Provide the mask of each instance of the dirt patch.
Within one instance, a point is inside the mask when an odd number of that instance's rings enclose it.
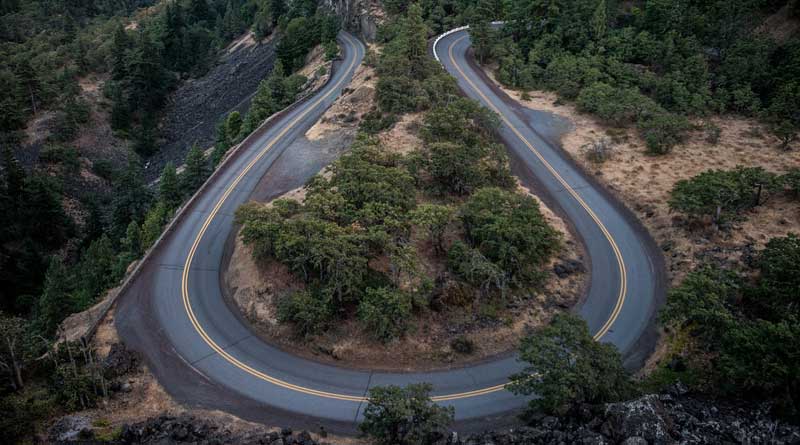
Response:
[[[341,96],[305,134],[309,140],[314,141],[328,137],[329,133],[343,131],[354,134],[363,115],[373,108],[375,101],[375,85],[377,81],[373,68],[362,64],[356,69],[349,87],[344,90]]]
[[[259,424],[245,420],[221,411],[187,408],[176,402],[164,389],[146,366],[142,366],[119,379],[124,389],[113,393],[106,399],[101,399],[97,408],[77,412],[70,415],[85,416],[90,419],[95,434],[104,437],[114,436],[124,424],[130,424],[165,415],[170,416],[189,415],[202,419],[208,419],[214,421],[235,433],[281,431],[281,426]],[[114,323],[114,314],[112,310],[98,327],[97,332],[92,341],[92,346],[101,363],[109,353],[112,345],[120,342]],[[356,440],[332,436],[328,436],[326,440],[335,439],[335,443],[351,444],[362,443]],[[318,435],[314,435],[314,439],[321,439]]]
[[[523,101],[521,92],[503,89],[509,96],[532,109],[547,111],[568,118],[575,128],[561,139],[562,148],[591,174],[595,176],[633,210],[665,252],[671,283],[676,285],[691,268],[712,261],[724,262],[738,260],[743,254],[762,247],[771,237],[784,236],[791,232],[800,233],[800,202],[780,196],[773,197],[765,204],[744,215],[743,221],[736,222],[730,231],[715,231],[711,229],[689,229],[678,215],[670,212],[667,203],[671,189],[677,181],[689,178],[709,169],[731,169],[738,165],[758,166],[775,173],[783,173],[790,168],[800,166],[800,143],[796,142],[789,152],[779,150],[777,142],[760,123],[748,119],[716,116],[695,124],[712,123],[721,129],[719,141],[714,144],[707,141],[707,133],[702,130],[694,131],[686,143],[664,156],[651,156],[646,153],[644,143],[634,129],[614,129],[607,127],[591,116],[578,112],[573,105],[561,103],[553,92],[528,91],[529,98]],[[584,146],[601,138],[609,138],[614,146],[611,158],[602,164],[588,161]]]
[[[418,149],[422,148],[422,140],[418,135],[418,131],[422,124],[423,113],[410,113],[401,116],[399,121],[389,130],[379,134],[379,138],[386,149],[402,154],[406,154]]]

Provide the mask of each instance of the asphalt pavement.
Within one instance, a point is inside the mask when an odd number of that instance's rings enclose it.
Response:
[[[343,369],[295,356],[261,341],[222,296],[220,272],[226,241],[234,228],[234,210],[249,199],[258,183],[292,142],[310,128],[347,85],[365,53],[364,45],[347,33],[341,33],[342,58],[327,85],[314,96],[275,119],[255,137],[250,138],[206,185],[176,226],[164,238],[125,295],[120,296],[116,317],[117,329],[129,346],[143,353],[153,374],[174,398],[185,405],[228,411],[243,418],[275,425],[310,428],[322,425],[329,431],[353,432],[365,405],[364,398],[371,386],[431,382],[437,402],[455,407],[458,428],[471,431],[512,421],[510,414],[526,405],[528,399],[511,394],[502,388],[508,376],[522,367],[513,355],[457,369],[419,373],[393,373]],[[650,350],[655,338],[651,321],[662,295],[663,263],[656,247],[634,216],[565,157],[561,150],[538,136],[512,101],[503,97],[470,62],[467,53],[469,42],[465,31],[444,37],[436,46],[446,69],[457,78],[463,91],[498,112],[504,123],[500,131],[523,182],[533,185],[554,208],[565,216],[585,245],[590,260],[591,283],[579,311],[601,341],[614,342],[635,367]]]

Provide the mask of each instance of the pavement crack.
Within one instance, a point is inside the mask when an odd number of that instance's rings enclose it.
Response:
[[[212,350],[212,351],[205,355],[193,361],[188,363],[193,366],[202,361],[218,353],[216,350]],[[254,336],[250,334],[238,340],[237,340],[232,343],[221,348],[223,350],[233,347],[242,342]]]
[[[363,397],[366,398],[369,392],[372,376],[373,378],[374,371],[370,371],[366,387],[364,392]],[[358,416],[361,410],[362,405],[364,404],[364,400],[361,400],[358,405],[355,416],[353,420],[354,424],[356,424],[356,428],[358,425]]]

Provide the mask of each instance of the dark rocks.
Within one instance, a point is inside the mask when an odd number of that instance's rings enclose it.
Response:
[[[81,415],[67,415],[57,420],[48,430],[48,440],[53,443],[71,441],[90,440],[94,438],[91,422],[87,416]]]
[[[217,123],[235,109],[244,115],[259,84],[271,71],[275,58],[275,39],[259,43],[245,39],[239,44],[234,44],[228,50],[221,53],[215,65],[202,77],[186,81],[170,96],[163,113],[160,132],[163,139],[159,145],[159,151],[149,159],[146,166],[145,175],[149,181],[159,177],[165,163],[170,161],[177,165],[183,164],[185,155],[194,143],[204,149],[209,147],[214,143]]]
[[[585,271],[584,265],[579,260],[570,259],[562,262],[557,263],[553,266],[553,270],[556,275],[560,278],[565,278],[575,273],[581,272]]]
[[[290,428],[285,428],[278,432],[256,429],[242,433],[233,432],[211,420],[199,418],[189,415],[175,416],[161,416],[131,425],[123,425],[119,443],[128,444],[230,444],[255,445],[259,444],[272,445],[320,445],[305,431],[295,434]]]
[[[140,356],[137,352],[127,349],[123,343],[113,343],[108,354],[102,363],[102,367],[104,376],[109,379],[113,379],[130,373],[136,370],[141,362]]]
[[[674,385],[662,394],[647,395],[634,400],[597,406],[585,405],[572,410],[570,414],[562,417],[542,416],[532,416],[529,420],[531,426],[504,432],[488,432],[461,438],[453,436],[448,440],[447,445],[523,445],[546,444],[612,444],[635,445],[674,444],[800,444],[800,427],[789,425],[769,417],[767,407],[741,406],[723,402],[712,402],[688,396],[686,386]]]

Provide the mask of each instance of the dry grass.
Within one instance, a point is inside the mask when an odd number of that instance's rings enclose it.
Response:
[[[758,122],[741,118],[716,116],[707,120],[721,129],[719,140],[716,144],[708,143],[704,130],[695,131],[686,143],[664,156],[651,156],[646,153],[644,144],[634,129],[612,129],[603,125],[591,116],[578,112],[573,105],[559,103],[555,94],[541,91],[528,92],[530,99],[522,101],[520,92],[505,89],[507,94],[529,108],[551,112],[569,118],[574,125],[574,130],[564,136],[561,141],[563,149],[590,173],[594,175],[634,211],[659,244],[663,245],[672,283],[676,285],[688,271],[712,257],[724,261],[737,260],[743,250],[750,247],[761,248],[769,238],[800,232],[800,202],[782,197],[775,197],[762,206],[749,213],[729,231],[719,232],[710,228],[688,229],[669,209],[667,203],[670,191],[677,181],[689,178],[709,169],[730,169],[740,165],[762,167],[771,172],[782,173],[793,167],[800,167],[800,143],[795,143],[790,152],[780,151],[778,142]],[[611,159],[601,164],[593,163],[587,159],[582,147],[602,137],[609,137],[613,140],[614,150]]]
[[[571,234],[566,223],[539,200],[541,209],[548,222],[564,235],[564,248],[560,256],[551,260],[545,267],[547,277],[542,288],[505,303],[487,304],[473,301],[471,295],[460,305],[449,305],[440,312],[425,310],[415,314],[410,332],[406,336],[387,345],[374,341],[354,317],[338,323],[335,328],[307,342],[294,336],[290,326],[278,323],[275,317],[276,298],[303,286],[288,274],[286,268],[273,261],[257,263],[252,259],[252,251],[237,238],[230,264],[224,278],[235,303],[266,340],[282,348],[309,358],[349,367],[405,371],[440,368],[472,362],[512,350],[529,329],[544,323],[556,312],[575,305],[582,293],[586,276],[579,272],[561,280],[551,271],[557,262],[569,260],[583,261],[583,253]],[[402,154],[421,147],[422,143],[417,134],[422,114],[407,114],[393,128],[378,135],[385,148]],[[413,238],[422,269],[431,280],[446,270],[445,257],[436,254],[431,243],[422,234],[415,234]],[[451,341],[463,334],[478,346],[474,354],[464,355],[452,351]],[[331,120],[316,125],[309,133],[318,137],[337,131],[350,131],[350,127],[342,127]],[[349,107],[364,109],[363,104],[354,103],[345,95],[326,115],[336,115]],[[369,266],[377,270],[388,271],[388,258],[375,258]],[[303,189],[292,191],[281,197],[303,200]],[[529,190],[519,187],[522,192],[530,194]]]

